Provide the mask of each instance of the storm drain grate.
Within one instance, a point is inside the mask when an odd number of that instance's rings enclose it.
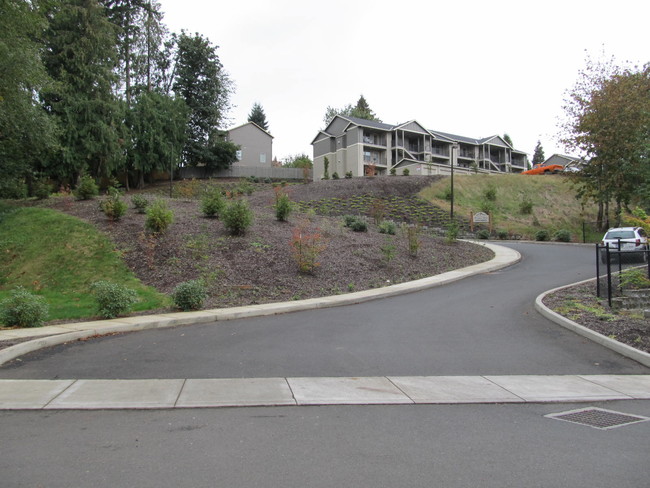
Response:
[[[642,422],[650,420],[650,418],[641,416],[627,414],[593,407],[594,408],[588,408],[558,413],[545,415],[545,417],[561,420],[584,425],[603,430],[611,429],[630,424]]]

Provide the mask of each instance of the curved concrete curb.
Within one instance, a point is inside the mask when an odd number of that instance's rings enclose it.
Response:
[[[538,296],[535,302],[535,307],[538,312],[553,322],[595,342],[620,354],[636,361],[646,366],[650,367],[650,354],[636,349],[632,347],[612,339],[579,324],[553,311],[543,304],[543,299],[550,294],[568,288],[595,280],[597,278],[594,278],[567,285],[550,290]]]
[[[292,312],[348,305],[419,291],[450,283],[474,275],[496,271],[521,261],[521,253],[509,248],[488,243],[476,244],[486,246],[495,253],[495,257],[490,261],[419,280],[363,291],[340,295],[285,302],[230,308],[121,318],[117,319],[60,325],[35,329],[23,329],[15,331],[5,331],[7,339],[37,335],[42,337],[0,350],[0,365],[33,351],[75,340],[112,333],[133,331],[221,321],[241,318],[267,316]]]

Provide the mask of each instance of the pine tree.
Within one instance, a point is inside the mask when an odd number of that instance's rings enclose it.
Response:
[[[542,163],[544,162],[546,158],[545,159],[544,151],[542,147],[541,142],[538,140],[534,150],[532,161],[533,165],[537,164]]]
[[[189,166],[195,166],[200,163],[207,163],[214,154],[210,147],[219,141],[219,129],[229,108],[229,97],[232,90],[232,84],[223,67],[216,52],[217,47],[212,45],[208,39],[197,33],[193,36],[189,36],[183,31],[178,38],[178,49],[176,65],[176,79],[172,89],[178,96],[184,99],[189,109],[188,138],[183,151],[183,159]]]
[[[117,81],[114,69],[117,63],[116,28],[106,17],[103,7],[95,0],[66,0],[49,4],[50,25],[45,37],[44,64],[49,74],[56,82],[55,88],[41,92],[45,108],[56,119],[61,130],[60,146],[61,150],[50,158],[49,170],[60,178],[69,178],[74,181],[79,174],[87,171],[93,176],[108,176],[123,164],[123,132],[124,108],[114,94],[113,90]]]
[[[254,123],[266,131],[269,129],[268,124],[265,113],[262,106],[256,102],[253,106],[251,111],[248,117],[248,122],[252,122]]]
[[[514,147],[511,137],[510,138],[509,134],[505,133],[503,137],[504,141],[507,143],[512,147]]]
[[[361,95],[355,106],[349,104],[341,109],[337,109],[328,105],[323,121],[324,119],[325,127],[331,122],[334,117],[338,115],[345,116],[349,116],[379,122],[381,121],[370,108],[364,96]]]

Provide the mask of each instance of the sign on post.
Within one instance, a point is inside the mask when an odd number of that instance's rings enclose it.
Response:
[[[476,213],[471,213],[470,217],[471,229],[472,233],[474,230],[474,224],[488,224],[491,233],[491,219],[489,214],[484,212],[478,212]]]

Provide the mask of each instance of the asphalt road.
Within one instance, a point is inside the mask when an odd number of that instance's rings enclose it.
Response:
[[[349,306],[258,318],[131,333],[47,349],[24,357],[22,361],[0,368],[0,378],[95,378],[99,379],[166,378],[237,378],[246,377],[462,375],[569,374],[647,374],[650,370],[548,321],[534,310],[534,297],[548,289],[595,276],[593,247],[540,244],[508,244],[523,253],[523,261],[500,272],[480,275],[448,285],[416,293]]]

